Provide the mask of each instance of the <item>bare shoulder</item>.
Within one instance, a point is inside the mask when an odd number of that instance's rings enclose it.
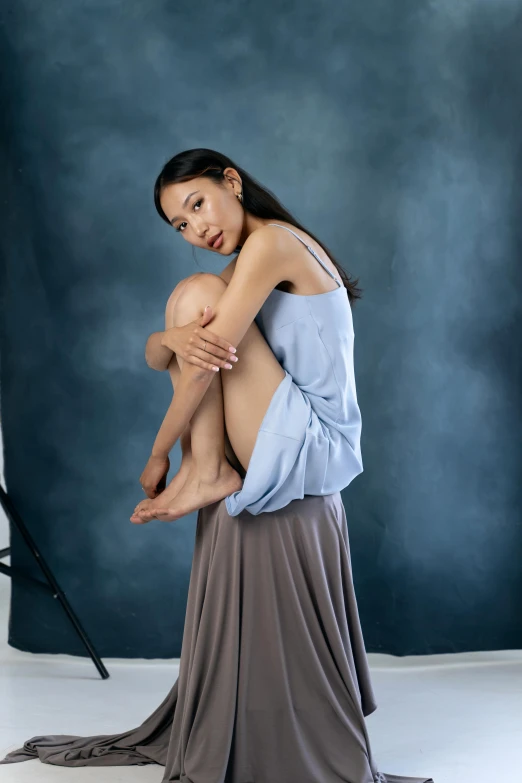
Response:
[[[254,259],[260,262],[265,269],[273,268],[281,271],[283,267],[290,259],[289,252],[292,248],[288,241],[287,237],[282,235],[289,233],[286,231],[282,231],[276,227],[267,224],[255,230],[248,236],[242,248],[241,253],[238,257],[239,264],[245,263],[247,264]]]
[[[271,250],[275,248],[284,248],[287,241],[286,235],[290,232],[278,230],[278,225],[266,224],[251,233],[244,244],[243,249],[249,247],[256,250]]]
[[[246,257],[252,251],[258,251],[267,245],[267,242],[274,241],[270,239],[270,233],[267,234],[265,225],[250,234],[242,248],[242,258]],[[233,276],[239,256],[238,253],[220,273],[219,276],[228,284]]]
[[[257,254],[264,251],[269,251],[274,249],[274,243],[278,238],[271,226],[263,226],[250,234],[243,246],[241,252],[241,256],[242,260],[249,256],[252,252]],[[218,276],[229,283],[234,273],[239,257],[238,253],[219,274]]]
[[[265,264],[270,260],[273,260],[275,266],[280,268],[285,258],[289,258],[294,250],[294,246],[292,242],[292,237],[288,236],[289,232],[280,230],[276,227],[268,224],[257,229],[251,233],[243,245],[241,253],[241,260],[244,260],[253,254],[257,257],[262,256]],[[240,256],[236,255],[226,267],[220,272],[219,276],[228,284],[232,277],[236,268],[237,262]]]

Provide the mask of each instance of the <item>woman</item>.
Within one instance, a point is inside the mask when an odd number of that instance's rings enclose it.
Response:
[[[176,287],[166,306],[166,330],[150,336],[145,357],[152,368],[169,370],[175,393],[140,480],[149,497],[136,506],[131,521],[174,520],[198,508],[196,536],[178,680],[160,706],[139,727],[120,734],[89,737],[63,735],[34,737],[3,760],[2,764],[38,757],[46,763],[73,766],[159,763],[165,766],[163,783],[433,783],[432,779],[382,774],[373,759],[364,718],[376,709],[353,586],[347,524],[340,493],[363,469],[360,448],[361,421],[354,382],[351,302],[360,295],[324,245],[302,227],[271,193],[225,156],[206,148],[182,152],[165,165],[155,185],[155,203],[160,216],[190,243],[223,255],[241,252],[220,274],[193,274]],[[182,450],[181,468],[167,487],[168,453],[179,437]],[[238,346],[240,360],[225,370],[225,361]],[[205,305],[211,305],[212,330],[202,326],[209,321]]]

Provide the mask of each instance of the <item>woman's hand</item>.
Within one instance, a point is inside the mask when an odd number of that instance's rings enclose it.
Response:
[[[224,367],[231,359],[234,363],[238,359],[233,355],[236,350],[234,346],[230,346],[229,342],[203,327],[213,318],[211,306],[207,306],[203,315],[199,318],[183,326],[166,329],[161,340],[161,345],[165,346],[186,361],[206,370],[212,370],[213,366]]]
[[[166,479],[170,466],[169,456],[163,457],[151,455],[144,470],[141,475],[139,480],[142,487],[148,497],[152,499],[165,489],[166,483]]]

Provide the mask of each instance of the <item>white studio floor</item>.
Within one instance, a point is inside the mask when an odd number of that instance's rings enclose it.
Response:
[[[436,783],[500,783],[504,781],[522,782],[522,651],[489,652],[396,658],[389,655],[370,653],[369,658],[378,708],[367,720],[373,751],[382,772],[412,776],[431,775]],[[178,660],[103,659],[111,678],[102,680],[90,659],[64,655],[39,655],[18,651],[6,645],[10,579],[0,573],[0,758],[36,734],[69,734],[88,735],[121,732],[139,725],[163,700],[178,674]],[[97,768],[63,768],[32,761],[0,766],[0,783],[95,781],[99,783],[160,783],[163,769],[159,765]]]

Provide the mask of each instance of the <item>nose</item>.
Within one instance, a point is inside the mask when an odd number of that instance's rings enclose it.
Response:
[[[196,224],[196,232],[198,237],[200,238],[204,238],[206,242],[206,236],[205,238],[207,227],[202,225],[203,224]]]

